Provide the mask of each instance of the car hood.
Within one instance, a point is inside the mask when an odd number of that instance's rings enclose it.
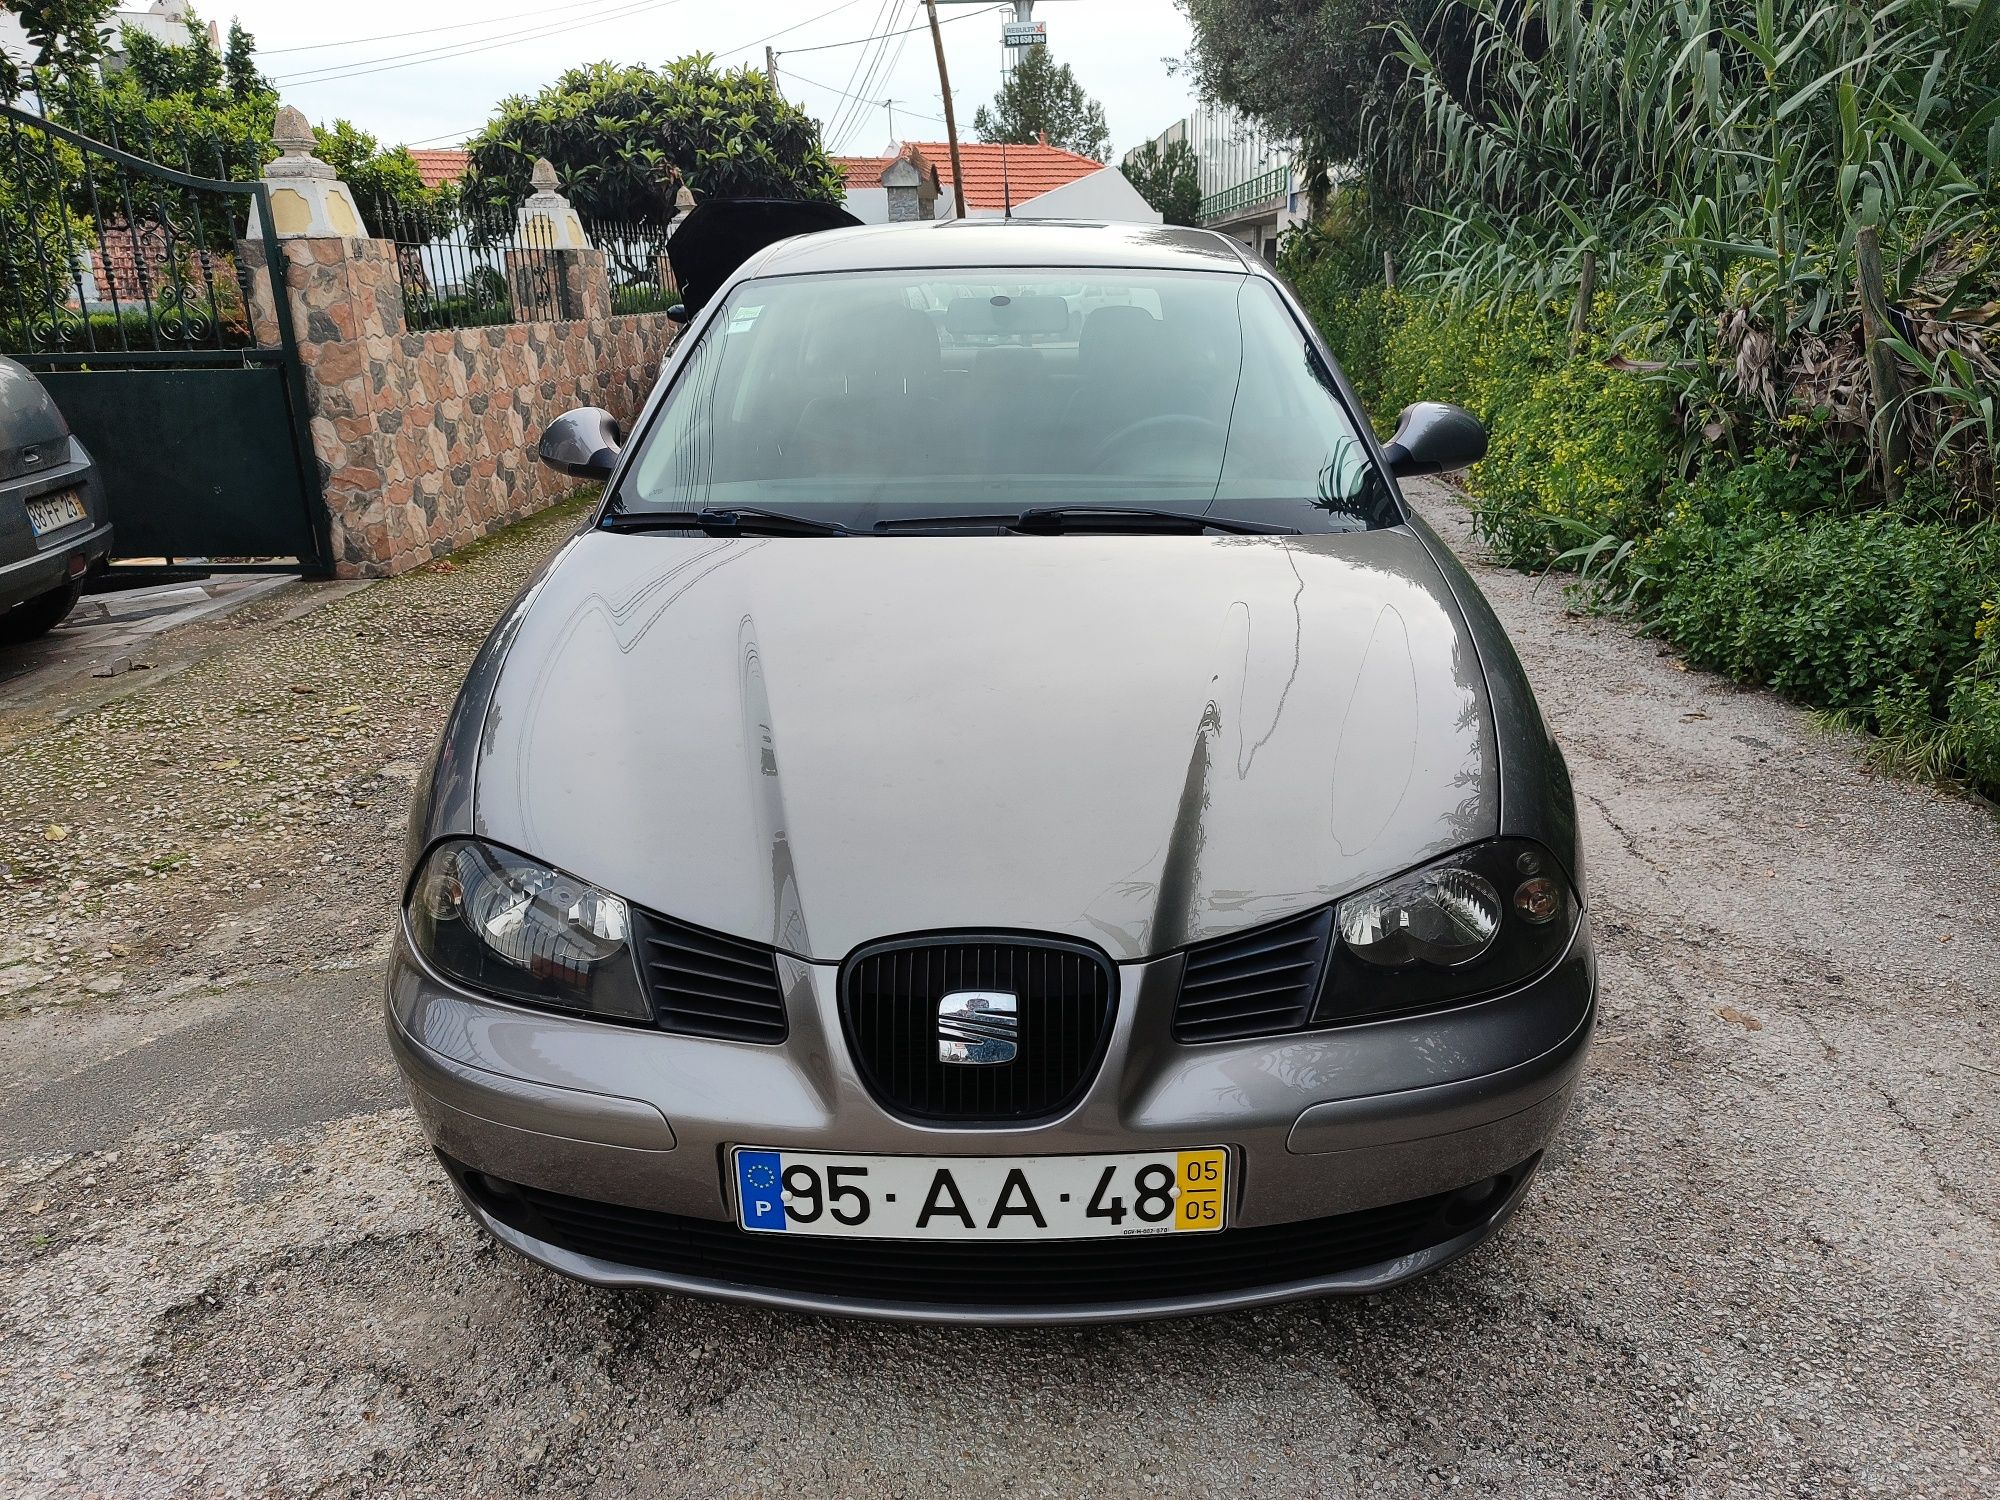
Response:
[[[1296,912],[1497,830],[1497,754],[1484,681],[1447,585],[1420,540],[1403,530],[1288,537],[1121,536],[745,539],[587,533],[570,544],[508,627],[512,638],[484,706],[472,802],[475,829],[662,913],[825,961],[882,936],[941,929],[1026,929],[1074,936],[1131,960]]]

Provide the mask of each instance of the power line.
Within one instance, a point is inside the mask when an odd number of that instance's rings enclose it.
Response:
[[[900,60],[903,48],[907,45],[907,36],[897,43],[892,56],[889,49],[889,39],[894,33],[885,34],[882,45],[876,49],[874,63],[865,75],[860,87],[864,96],[871,96],[878,86],[887,84]],[[853,107],[841,134],[843,144],[864,121],[869,110],[857,103]]]
[[[733,48],[721,49],[717,55],[728,56],[752,49],[770,40],[797,30],[862,3],[864,0],[842,0],[842,3],[783,29]],[[461,142],[484,128],[486,121],[478,125],[437,133],[431,136],[407,141],[402,144],[413,148],[421,148],[441,142]],[[845,99],[859,96],[797,73],[790,69],[780,67],[780,75]],[[874,38],[862,38],[808,48],[785,49],[781,56],[794,52],[826,50],[864,44]],[[1006,9],[1004,6],[997,5],[950,18],[944,24]],[[942,118],[909,108],[905,104],[903,113],[939,124],[944,123]],[[584,7],[608,4],[619,6],[630,4],[632,0],[579,0]],[[364,66],[360,61],[353,64],[330,65],[325,70],[306,70],[330,72],[352,66]],[[286,49],[273,49],[273,52],[312,50],[306,46]],[[359,42],[392,39],[387,36],[355,40]],[[883,101],[865,100],[876,107],[885,107]],[[313,44],[320,47],[343,45],[336,43]],[[489,21],[499,21],[516,17],[494,17]],[[524,12],[516,14],[538,14],[544,12]],[[424,33],[413,32],[399,35],[415,35]],[[431,30],[446,30],[455,28],[431,28]],[[307,81],[331,81],[314,78]],[[571,9],[576,7],[557,7],[557,9]],[[926,29],[919,26],[911,31]],[[906,33],[888,33],[892,36]],[[469,24],[489,24],[485,23],[464,23]],[[492,39],[476,39],[482,41]]]
[[[605,4],[608,0],[573,0],[568,4],[542,7],[533,10],[488,17],[478,20],[424,28],[403,32],[284,47],[256,49],[256,55],[261,58],[310,51],[365,45],[377,42],[493,25],[530,16],[541,16]]]
[[[781,76],[843,97],[854,97],[825,83],[806,77],[781,66],[779,70]],[[942,117],[929,115],[909,108],[898,100],[897,107],[901,112],[936,123],[944,124]],[[887,100],[865,100],[870,105],[876,107],[887,107]]]
[[[855,95],[849,91],[856,88],[870,56],[869,47],[865,45],[854,61],[842,90],[843,103],[836,107],[833,120],[826,125],[825,134],[829,141],[838,141],[844,130],[845,121]],[[902,0],[882,0],[875,14],[867,40],[870,45],[879,45],[878,34],[886,30],[900,5]]]
[[[782,49],[781,55],[836,49],[863,44],[877,39],[873,36],[840,42]],[[939,23],[942,26],[1012,8],[1006,5],[994,5],[947,18]],[[902,31],[887,33],[886,36],[904,36],[928,30],[928,23]]]
[[[720,49],[718,56],[732,56],[737,53],[750,50],[861,3],[864,0],[842,0],[842,3],[807,19],[734,48]],[[792,50],[819,50],[815,49],[790,49]]]
[[[323,83],[471,55],[524,41],[540,39],[674,5],[681,0],[626,0],[621,8],[579,20],[523,30],[461,46],[449,46],[332,65],[274,79],[274,83],[296,87]]]

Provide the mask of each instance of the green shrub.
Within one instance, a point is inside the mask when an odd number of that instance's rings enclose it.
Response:
[[[1515,566],[1543,565],[1582,536],[1637,537],[1659,524],[1661,500],[1672,473],[1671,407],[1665,390],[1655,382],[1608,367],[1599,359],[1578,357],[1512,374],[1494,370],[1485,393],[1492,404],[1490,455],[1470,476],[1479,527],[1501,559]],[[1513,384],[1506,397],[1492,388],[1503,377]]]
[[[1889,694],[1902,721],[1913,703],[1942,718],[1955,676],[1974,655],[1974,624],[1991,583],[1991,559],[1960,530],[1883,513],[1801,516],[1752,507],[1720,522],[1685,498],[1663,526],[1635,549],[1642,603],[1652,624],[1697,663],[1769,686],[1808,703],[1837,710],[1857,710],[1879,723],[1881,694]]]
[[[1991,596],[1983,603],[1974,631],[1978,644],[1978,654],[1960,671],[1953,684],[1948,707],[1948,741],[1959,765],[1975,783],[2000,796],[2000,602]]]
[[[679,296],[653,284],[637,282],[614,288],[612,294],[612,312],[619,315],[666,311],[681,300]]]

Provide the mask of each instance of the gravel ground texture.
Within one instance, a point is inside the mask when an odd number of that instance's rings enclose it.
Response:
[[[10,1495],[1035,1495],[1982,1496],[2000,1493],[2000,823],[1983,803],[1870,773],[1856,741],[1821,734],[1802,710],[1694,671],[1620,622],[1568,614],[1558,587],[1485,566],[1447,490],[1423,484],[1419,503],[1467,558],[1510,629],[1571,760],[1584,821],[1603,971],[1603,1025],[1589,1075],[1529,1202],[1500,1239],[1427,1280],[1375,1297],[1115,1329],[995,1331],[872,1325],[580,1286],[489,1246],[453,1202],[400,1097],[380,1034],[378,980],[407,791],[478,638],[572,518],[546,517],[448,562],[287,619],[283,599],[207,638],[163,637],[153,669],[0,717],[0,1491]]]

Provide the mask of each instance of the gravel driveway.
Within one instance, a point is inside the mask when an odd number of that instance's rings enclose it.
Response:
[[[406,788],[483,626],[567,524],[558,516],[434,569],[214,639],[161,640],[156,680],[0,725],[0,1492],[12,1495],[1431,1495],[1970,1496],[2000,1493],[2000,824],[1987,806],[1867,772],[1854,742],[1821,736],[1802,711],[1692,671],[1618,622],[1569,616],[1555,586],[1478,567],[1567,749],[1582,805],[1603,966],[1603,1024],[1591,1072],[1531,1200],[1502,1240],[1426,1281],[1380,1297],[1118,1329],[971,1332],[850,1323],[580,1286],[487,1247],[453,1204],[400,1099],[378,1031],[377,976]],[[1446,492],[1427,485],[1421,500],[1456,547],[1476,553]]]

